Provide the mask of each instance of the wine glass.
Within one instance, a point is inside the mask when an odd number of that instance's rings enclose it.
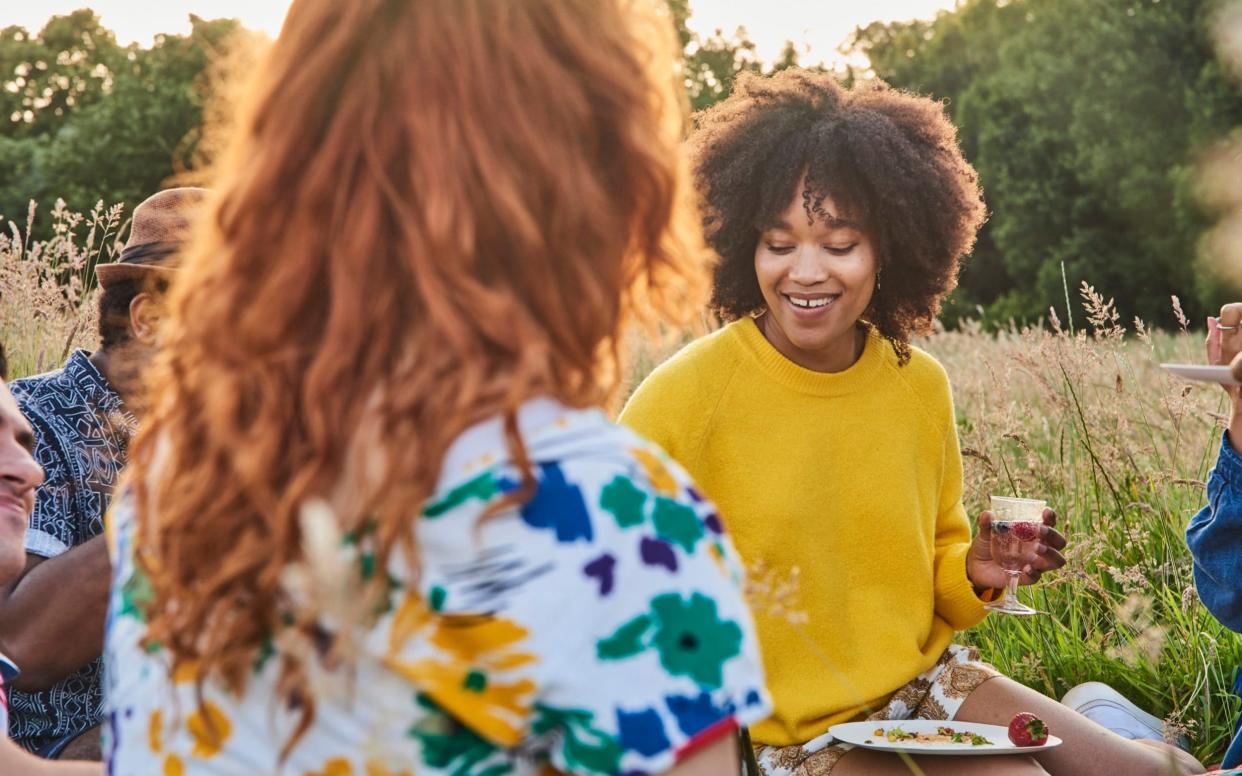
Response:
[[[1041,612],[1021,603],[1016,594],[1020,575],[1041,535],[1039,528],[1043,523],[1043,512],[1047,505],[1045,501],[1041,500],[997,496],[993,495],[991,499],[991,510],[993,514],[991,525],[991,552],[993,560],[1007,572],[1008,578],[1004,596],[1001,600],[986,604],[984,608],[991,611],[1017,615],[1033,615]]]

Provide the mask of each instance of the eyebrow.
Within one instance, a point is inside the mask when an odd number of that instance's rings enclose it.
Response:
[[[22,419],[20,422],[15,422],[12,417],[8,416],[6,413],[0,412],[0,430],[2,430],[10,425],[14,427],[14,436],[19,445],[20,445],[33,455],[36,445],[36,439],[32,427]]]
[[[852,229],[861,231],[861,226],[857,223],[849,219],[830,215],[820,219],[829,229],[837,230],[842,229]],[[792,232],[793,228],[789,223],[782,219],[778,218],[767,225],[761,227],[761,231],[765,231],[771,229],[780,229]]]

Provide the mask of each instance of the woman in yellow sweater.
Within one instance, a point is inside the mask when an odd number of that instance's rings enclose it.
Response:
[[[962,500],[962,468],[949,381],[938,361],[908,343],[912,334],[929,328],[985,216],[976,174],[962,156],[940,104],[877,85],[845,90],[830,76],[790,70],[770,78],[743,77],[728,100],[701,116],[691,144],[709,239],[718,254],[713,303],[729,325],[691,344],[651,374],[631,398],[620,419],[662,446],[687,468],[721,510],[739,549],[763,589],[797,578],[797,601],[752,601],[775,714],[751,730],[763,771],[778,776],[910,773],[897,757],[836,744],[826,731],[836,723],[869,717],[955,719],[1005,725],[1017,711],[1032,711],[1066,743],[1036,757],[916,758],[924,774],[1145,774],[1197,772],[1193,757],[1160,743],[1129,741],[1029,688],[998,675],[972,651],[953,645],[954,634],[983,620],[985,603],[1005,582],[1005,572],[989,557],[990,514],[983,513],[974,542]],[[1049,509],[1023,583],[1062,565],[1065,542]]]

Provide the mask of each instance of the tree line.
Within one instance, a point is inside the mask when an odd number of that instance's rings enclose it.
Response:
[[[992,321],[1037,319],[1054,306],[1065,321],[1065,286],[1072,293],[1084,279],[1115,299],[1125,321],[1136,315],[1169,327],[1176,324],[1169,296],[1178,295],[1191,321],[1238,297],[1200,245],[1214,218],[1197,197],[1200,159],[1208,148],[1242,124],[1242,92],[1214,51],[1214,25],[1223,3],[1207,0],[968,0],[931,21],[871,25],[856,32],[850,46],[866,55],[875,73],[893,85],[945,99],[967,156],[979,170],[991,216],[970,259],[946,318],[971,315],[981,306]]]
[[[944,315],[947,323],[982,314],[986,322],[1036,321],[1054,305],[1064,320],[1065,292],[1085,280],[1116,299],[1121,314],[1173,326],[1170,296],[1178,295],[1188,316],[1199,317],[1235,294],[1199,246],[1214,217],[1195,196],[1200,154],[1242,123],[1242,91],[1214,52],[1212,28],[1221,0],[966,0],[932,20],[874,24],[858,29],[841,53],[863,55],[870,68],[837,67],[846,81],[872,77],[946,101],[967,156],[978,168],[991,214]],[[170,181],[193,181],[214,154],[212,124],[226,108],[218,98],[225,74],[217,64],[253,46],[257,37],[232,20],[192,19],[189,35],[159,35],[150,46],[121,45],[94,12],[86,9],[50,19],[39,32],[12,26],[0,30],[0,216],[24,226],[30,199],[48,205],[62,197],[73,210],[87,211],[99,200],[131,206]],[[684,73],[692,108],[699,111],[726,97],[741,71],[767,72],[799,64],[798,48],[790,42],[775,62],[762,62],[744,30],[700,34],[689,28],[690,0],[669,0],[684,52]]]

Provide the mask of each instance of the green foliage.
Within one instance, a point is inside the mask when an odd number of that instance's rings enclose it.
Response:
[[[99,201],[124,205],[126,211],[182,173],[202,167],[204,108],[213,97],[210,69],[243,33],[237,20],[207,21],[191,16],[192,30],[188,36],[161,35],[150,48],[120,45],[94,12],[86,9],[51,19],[37,35],[17,26],[0,30],[0,217],[22,222],[30,200],[49,202],[62,198],[70,211],[87,212]],[[764,67],[743,28],[728,37],[719,31],[703,37],[686,26],[691,13],[688,0],[672,0],[670,7],[685,54],[685,81],[695,111],[727,97],[738,74],[745,70],[761,72],[797,65],[797,49],[789,42],[776,63]],[[35,237],[50,237],[49,224],[37,223]]]
[[[946,100],[966,153],[979,171],[992,216],[963,275],[952,314],[972,314],[976,304],[986,307],[988,319],[1002,324],[1010,316],[1029,321],[1047,315],[1046,300],[1060,297],[1063,263],[1071,288],[1087,278],[1116,292],[1124,319],[1137,314],[1170,326],[1169,296],[1179,295],[1193,320],[1235,295],[1197,259],[1197,244],[1208,223],[1191,192],[1199,151],[1242,121],[1242,96],[1228,81],[1214,55],[1209,32],[1216,0],[1011,0],[969,0],[953,12],[942,12],[935,20],[870,26],[857,32],[852,48],[867,55],[876,74],[894,85]]]
[[[726,36],[720,28],[705,37],[689,29],[688,20],[692,14],[688,0],[669,0],[669,5],[684,54],[685,83],[693,111],[705,109],[724,99],[731,93],[734,81],[743,72],[773,72],[799,65],[798,49],[792,42],[787,41],[777,61],[766,67],[757,56],[755,44],[748,38],[745,28],[739,27],[732,36]]]
[[[1043,303],[1058,301],[1064,323],[1051,329],[1008,327],[991,334],[969,318],[958,328],[917,341],[943,364],[952,381],[963,460],[963,503],[973,521],[987,507],[991,493],[1045,499],[1058,513],[1058,526],[1068,538],[1066,567],[1019,591],[1019,598],[1047,614],[1029,618],[995,615],[958,637],[1011,678],[1057,699],[1075,684],[1091,680],[1107,682],[1147,710],[1165,719],[1168,733],[1187,733],[1193,753],[1204,763],[1219,763],[1238,717],[1240,700],[1231,692],[1233,668],[1242,664],[1242,638],[1219,624],[1197,599],[1184,531],[1189,518],[1207,502],[1204,483],[1218,448],[1228,400],[1218,386],[1182,382],[1160,369],[1159,363],[1203,361],[1202,335],[1184,329],[1153,334],[1142,324],[1129,331],[1120,326],[1115,304],[1084,284],[1074,291],[1074,334],[1068,331],[1062,289]],[[751,609],[784,619],[795,632],[803,625],[796,575],[754,564],[749,568],[748,593]],[[629,385],[637,385],[677,344],[635,340]]]
[[[1218,448],[1227,399],[1217,386],[1181,382],[1157,367],[1163,361],[1202,361],[1202,337],[1190,331],[1152,335],[1142,327],[1126,332],[1119,324],[1115,306],[1084,284],[1079,291],[1084,306],[1075,312],[1077,332],[1008,329],[990,337],[973,325],[920,342],[943,362],[953,381],[964,462],[964,502],[972,517],[987,507],[989,494],[1043,498],[1059,512],[1059,526],[1069,540],[1066,568],[1019,592],[1019,598],[1048,614],[1029,618],[992,616],[963,636],[1005,674],[1055,698],[1083,681],[1104,681],[1165,721],[1167,733],[1187,733],[1193,753],[1204,763],[1218,762],[1230,738],[1240,704],[1231,691],[1233,669],[1242,663],[1242,639],[1219,624],[1197,599],[1184,532],[1188,519],[1206,503],[1204,483]]]
[[[89,211],[99,200],[126,205],[126,211],[160,188],[177,173],[194,169],[199,163],[198,148],[204,106],[210,97],[205,76],[212,58],[227,49],[232,36],[241,28],[235,20],[207,21],[191,16],[192,30],[188,36],[161,35],[150,48],[118,46],[112,33],[101,26],[94,12],[84,10],[65,17],[53,17],[37,36],[15,26],[0,31],[0,71],[11,79],[0,83],[0,215],[16,220],[24,216],[29,200],[51,201],[62,197],[72,211]],[[49,233],[36,230],[36,236],[47,237]]]
[[[36,37],[20,27],[11,26],[0,31],[0,73],[7,77],[0,92],[0,123],[7,137],[32,137],[53,133],[67,121],[73,112],[98,102],[112,86],[114,69],[125,62],[125,50],[119,47],[112,32],[103,27],[94,11],[83,9],[66,16],[53,17]]]

